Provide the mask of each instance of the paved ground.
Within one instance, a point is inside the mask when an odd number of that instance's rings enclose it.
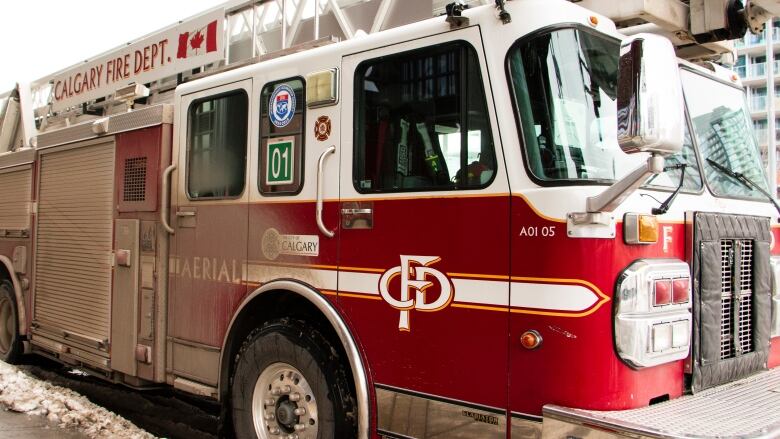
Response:
[[[0,436],[4,439],[84,439],[87,437],[76,432],[63,429],[51,424],[43,416],[33,416],[7,411],[0,408]]]

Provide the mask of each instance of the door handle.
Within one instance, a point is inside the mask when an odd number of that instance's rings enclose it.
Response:
[[[333,144],[323,152],[319,158],[317,168],[316,202],[316,223],[321,233],[331,239],[335,234],[335,232],[330,230],[324,225],[322,217],[323,205],[323,198],[322,189],[324,173],[323,168],[325,158],[330,154],[335,153],[336,148]]]
[[[192,211],[177,211],[176,214],[177,217],[192,217],[196,216],[196,212]]]
[[[361,215],[359,214],[369,215],[373,213],[373,210],[369,208],[361,208],[363,209],[355,208],[343,208],[340,212],[344,215]]]

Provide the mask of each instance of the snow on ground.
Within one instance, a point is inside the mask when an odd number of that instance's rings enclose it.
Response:
[[[92,403],[86,398],[71,390],[34,378],[15,367],[0,361],[0,407],[16,412],[45,416],[52,422],[63,428],[71,428],[77,430],[94,439],[110,438],[133,439],[153,439],[154,436],[140,429],[127,420],[107,410]]]

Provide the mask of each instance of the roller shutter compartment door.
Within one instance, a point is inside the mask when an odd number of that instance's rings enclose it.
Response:
[[[53,330],[68,339],[85,343],[102,351],[107,351],[110,331],[112,230],[114,187],[114,162],[115,146],[113,141],[50,153],[42,155],[37,229],[34,322],[42,329]]]
[[[2,196],[0,196],[0,230],[24,230],[29,229],[31,189],[32,175],[32,170],[28,165],[21,169],[5,171],[0,171],[0,188],[2,191]]]

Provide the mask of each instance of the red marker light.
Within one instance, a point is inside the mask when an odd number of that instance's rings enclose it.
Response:
[[[689,278],[682,278],[673,280],[672,295],[674,304],[684,303],[688,302],[690,298],[689,288],[690,284]]]
[[[654,306],[660,306],[667,305],[671,303],[672,295],[672,282],[667,279],[662,280],[656,280],[654,286]]]

